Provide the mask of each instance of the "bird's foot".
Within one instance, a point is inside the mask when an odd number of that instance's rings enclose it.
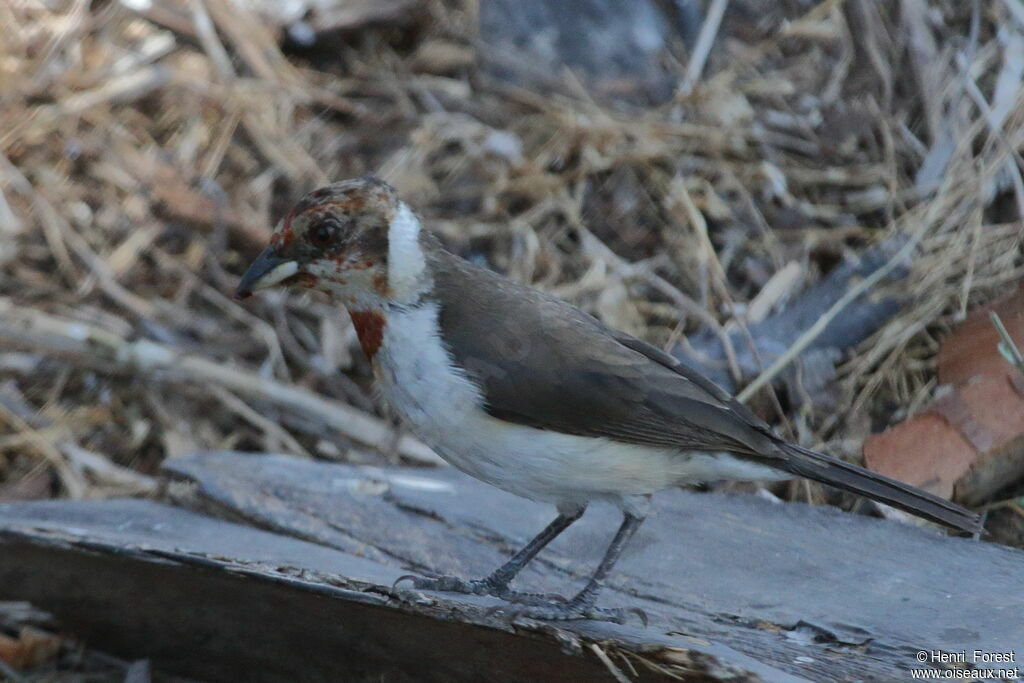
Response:
[[[498,587],[491,584],[488,579],[466,580],[453,576],[445,575],[434,577],[426,577],[410,574],[399,577],[394,583],[392,589],[396,589],[400,583],[410,581],[414,589],[467,594],[485,595],[489,594]]]
[[[526,606],[545,607],[560,604],[567,604],[568,600],[564,597],[560,595],[552,593],[544,593],[522,592],[505,589],[503,592],[491,594],[508,602]]]
[[[573,599],[565,602],[530,605],[509,610],[497,608],[494,612],[507,612],[511,619],[525,618],[549,621],[564,621],[585,619],[623,624],[631,614],[637,616],[646,627],[648,621],[646,613],[638,608],[601,608],[585,602]]]
[[[560,604],[567,604],[567,599],[557,594],[545,594],[513,591],[503,584],[490,577],[479,579],[467,580],[452,576],[424,577],[410,574],[399,577],[392,586],[393,591],[402,581],[410,581],[415,589],[478,595],[489,595],[517,604],[544,607]]]

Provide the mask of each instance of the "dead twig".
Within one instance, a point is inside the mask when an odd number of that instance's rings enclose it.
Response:
[[[706,16],[691,54],[683,81],[679,89],[680,95],[684,97],[690,93],[700,77],[707,59],[719,30],[723,16],[728,5],[728,0],[712,0],[708,8]]]

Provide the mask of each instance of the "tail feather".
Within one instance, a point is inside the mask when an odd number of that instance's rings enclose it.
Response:
[[[957,504],[907,484],[860,467],[793,444],[780,443],[786,463],[782,468],[796,475],[824,483],[886,504],[923,518],[976,534],[981,533],[983,521],[981,516]]]

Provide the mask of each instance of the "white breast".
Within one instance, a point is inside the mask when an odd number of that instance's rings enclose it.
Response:
[[[510,492],[534,500],[573,506],[603,497],[622,504],[624,497],[650,493],[670,486],[723,479],[778,479],[779,472],[722,454],[684,453],[676,449],[656,448],[547,431],[500,421],[486,414],[478,387],[455,365],[440,340],[437,304],[427,303],[415,308],[390,310],[382,344],[374,363],[382,395],[407,423],[413,432],[454,466],[475,477]]]

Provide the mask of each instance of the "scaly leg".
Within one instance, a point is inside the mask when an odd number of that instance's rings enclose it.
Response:
[[[558,599],[565,600],[556,596],[549,596],[511,591],[508,587],[513,578],[546,546],[583,515],[585,507],[580,507],[567,512],[560,512],[559,516],[504,564],[484,579],[465,580],[454,576],[424,577],[413,575],[405,575],[396,580],[394,586],[405,580],[411,580],[415,589],[441,591],[494,596],[513,602],[546,606]]]
[[[627,610],[599,608],[593,605],[604,581],[628,542],[635,533],[645,518],[630,512],[625,512],[623,521],[599,565],[585,587],[575,596],[567,602],[542,605],[535,604],[516,611],[515,615],[546,620],[596,619],[623,623]],[[640,617],[646,622],[646,617],[641,612]]]

